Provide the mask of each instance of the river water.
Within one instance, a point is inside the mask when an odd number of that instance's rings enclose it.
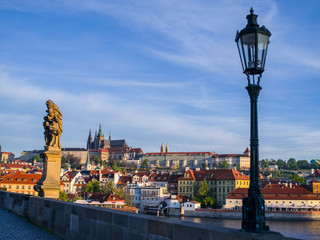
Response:
[[[315,240],[320,240],[320,221],[287,221],[271,220],[267,220],[267,224],[270,228],[271,231],[280,232],[284,236],[288,237],[292,237],[300,239]],[[182,217],[180,217],[181,220],[188,221],[205,224],[230,228],[241,229],[241,219],[228,219],[206,218]],[[179,218],[177,217],[169,217],[172,218]]]

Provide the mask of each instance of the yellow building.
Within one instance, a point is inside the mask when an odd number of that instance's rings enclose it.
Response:
[[[225,204],[225,200],[230,192],[240,187],[245,188],[249,188],[249,182],[250,184],[249,176],[243,174],[233,169],[216,169],[214,170],[200,170],[198,171],[190,170],[185,173],[184,176],[178,179],[178,195],[190,196],[188,197],[192,198],[195,196],[201,183],[205,180],[208,182],[209,190],[209,195],[213,197],[216,201],[216,206],[221,207]]]
[[[40,174],[27,174],[23,172],[19,171],[16,171],[12,173],[3,177],[0,182],[0,187],[4,189],[9,192],[21,193],[25,194],[34,195],[38,195],[38,194],[33,188],[36,183],[41,179],[42,175]]]
[[[194,197],[194,188],[195,180],[194,171],[192,170],[187,170],[189,171],[185,172],[183,176],[179,178],[178,179],[178,195],[185,196],[192,198]]]

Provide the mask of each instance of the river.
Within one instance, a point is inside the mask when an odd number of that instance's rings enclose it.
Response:
[[[288,237],[292,237],[300,239],[315,240],[320,240],[320,221],[287,221],[271,220],[267,220],[267,224],[270,228],[271,231],[280,232],[284,236]],[[188,221],[205,224],[218,226],[239,229],[241,229],[241,220],[237,219],[228,219],[206,218],[182,217],[181,216],[180,220]],[[169,217],[172,218],[180,218],[178,217]]]

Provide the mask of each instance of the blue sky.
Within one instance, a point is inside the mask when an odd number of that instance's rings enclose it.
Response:
[[[252,5],[257,15],[259,24],[267,27],[272,33],[267,59],[266,68],[261,81],[262,89],[259,99],[259,122],[260,158],[287,159],[291,157],[302,159],[320,158],[319,102],[320,76],[320,36],[319,19],[320,1],[305,1],[293,0],[289,1],[187,0],[138,0],[134,1],[70,0],[43,1],[37,0],[22,1],[2,0],[0,6],[0,142],[3,151],[10,151],[19,156],[22,150],[43,149],[44,144],[42,123],[46,108],[45,101],[51,99],[58,105],[63,115],[64,131],[61,139],[63,147],[85,147],[89,129],[96,130],[101,122],[105,136],[111,130],[113,139],[126,139],[129,145],[142,148],[146,152],[158,152],[162,142],[168,143],[171,151],[213,151],[217,153],[242,153],[249,144],[249,98],[245,89],[246,79],[242,72],[234,37],[237,31],[246,26],[246,17]]]

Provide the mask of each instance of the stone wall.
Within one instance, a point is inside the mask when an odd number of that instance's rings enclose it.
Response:
[[[75,239],[80,240],[98,239],[127,240],[212,240],[246,240],[259,239],[288,240],[293,238],[287,238],[278,233],[271,232],[267,233],[246,233],[239,230],[181,221],[176,219],[169,219],[146,215],[125,212],[89,206],[78,205],[73,203],[19,194],[0,191],[0,206],[14,212],[19,215],[26,217],[33,223],[41,227],[51,231],[62,238],[71,240]]]

